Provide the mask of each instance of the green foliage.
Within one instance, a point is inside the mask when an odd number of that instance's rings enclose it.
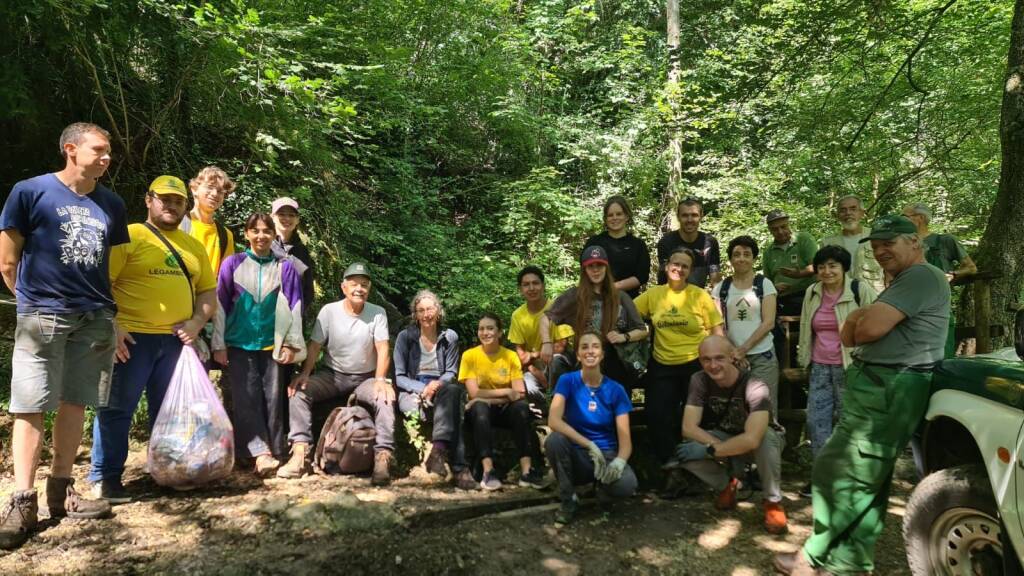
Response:
[[[335,299],[341,270],[355,258],[370,262],[379,294],[403,312],[415,291],[426,286],[440,292],[454,327],[471,343],[479,313],[490,309],[507,317],[518,301],[513,278],[521,265],[537,262],[549,272],[552,293],[576,282],[578,252],[585,238],[600,230],[600,206],[609,195],[623,193],[635,204],[635,232],[652,246],[672,220],[666,209],[678,195],[694,194],[707,201],[706,227],[727,240],[740,232],[767,239],[761,217],[769,208],[783,206],[795,215],[797,226],[820,235],[834,228],[829,213],[837,197],[854,192],[866,197],[875,214],[896,209],[907,200],[924,200],[936,207],[936,223],[974,242],[982,231],[998,178],[998,110],[1012,1],[957,2],[943,12],[938,0],[826,3],[787,0],[681,3],[680,80],[669,83],[664,4],[661,0],[586,1],[544,0],[364,1],[166,0],[6,2],[0,8],[0,49],[7,57],[0,73],[0,119],[10,151],[0,162],[0,172],[7,183],[56,167],[55,136],[71,120],[88,119],[113,129],[116,158],[109,181],[140,217],[144,186],[161,172],[189,177],[206,164],[222,165],[240,184],[222,212],[233,228],[278,195],[294,195],[302,205],[303,231],[318,262],[318,303]],[[685,175],[680,190],[667,191],[667,144],[674,133],[683,142]]]

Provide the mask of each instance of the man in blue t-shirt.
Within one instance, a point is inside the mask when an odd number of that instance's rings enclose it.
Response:
[[[0,518],[0,548],[11,549],[23,544],[37,524],[38,498],[33,486],[43,435],[44,413],[57,409],[53,432],[54,442],[51,473],[46,482],[46,500],[50,517],[97,518],[110,515],[109,503],[82,499],[73,487],[72,465],[82,436],[85,406],[105,406],[109,391],[114,353],[114,306],[108,273],[110,247],[129,242],[124,200],[97,182],[108,169],[112,157],[108,132],[92,123],[73,123],[62,132],[59,145],[66,164],[62,170],[16,183],[0,214],[0,272],[7,287],[16,295],[18,315],[12,364],[11,401],[9,411],[14,417],[12,446],[16,488]]]

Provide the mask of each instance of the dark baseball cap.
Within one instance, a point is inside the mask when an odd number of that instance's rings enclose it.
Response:
[[[343,276],[344,280],[350,277],[359,275],[371,278],[368,267],[364,263],[356,262],[349,265],[345,270]]]
[[[862,243],[872,240],[889,240],[903,234],[917,234],[917,229],[914,223],[905,216],[896,214],[890,214],[878,217],[871,225],[871,233],[859,241]]]
[[[765,221],[766,225],[771,223],[777,220],[791,218],[785,211],[779,209],[775,209],[768,212],[765,217]]]
[[[608,257],[604,247],[593,245],[584,248],[580,258],[581,266],[586,266],[593,263],[602,263],[608,266]]]

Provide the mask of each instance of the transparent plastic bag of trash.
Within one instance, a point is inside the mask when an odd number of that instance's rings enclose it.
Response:
[[[148,454],[150,475],[160,485],[181,489],[189,489],[229,476],[234,464],[234,450],[233,427],[194,349],[190,346],[184,346],[151,433]]]

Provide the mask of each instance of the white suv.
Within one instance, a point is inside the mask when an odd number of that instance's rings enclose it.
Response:
[[[907,505],[903,528],[909,564],[914,576],[963,575],[1022,575],[1024,544],[1024,361],[1024,344],[1020,335],[1024,327],[1024,312],[1018,312],[1015,324],[1015,347],[987,355],[946,360],[935,371],[923,439],[924,464],[927,475],[914,490]]]

